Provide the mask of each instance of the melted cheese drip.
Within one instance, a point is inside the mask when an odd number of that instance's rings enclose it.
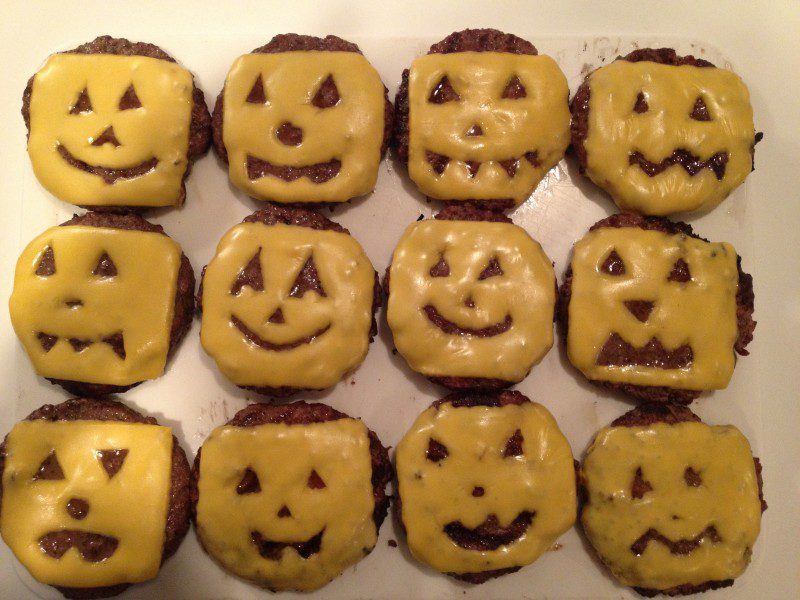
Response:
[[[372,265],[357,241],[348,234],[280,224],[269,227],[259,223],[242,223],[229,230],[219,243],[216,254],[207,267],[203,282],[201,341],[206,352],[213,357],[223,374],[238,385],[323,389],[333,385],[363,361],[368,349],[372,315],[374,272]],[[312,255],[325,297],[308,291],[300,298],[289,297],[297,274]],[[259,250],[265,291],[244,287],[237,296],[230,292],[237,275]],[[286,344],[308,337],[328,326],[327,330],[312,341],[287,350],[266,350],[248,341],[230,321],[234,315],[262,338],[274,344]],[[267,320],[280,307],[285,323],[271,323]]]
[[[731,378],[735,362],[733,347],[737,336],[736,297],[738,283],[737,256],[733,247],[726,243],[710,243],[683,235],[672,235],[635,228],[601,228],[589,233],[575,245],[572,263],[572,294],[569,306],[568,353],[571,362],[589,379],[652,386],[664,386],[695,390],[724,389]],[[597,364],[598,354],[612,333],[618,333],[623,339],[637,348],[643,347],[654,337],[669,351],[688,343],[693,352],[693,364],[681,369],[665,369],[643,366],[602,366]],[[654,307],[647,321],[642,323],[626,308],[624,301],[643,300],[653,302]],[[600,267],[614,248],[625,264],[625,274],[616,276],[602,272]],[[687,262],[692,279],[685,283],[667,281],[677,259]]]
[[[222,426],[213,431],[202,447],[197,510],[197,533],[205,549],[226,569],[239,576],[274,590],[294,589],[308,591],[320,588],[359,560],[376,545],[377,531],[372,516],[374,505],[371,481],[372,471],[367,428],[361,421],[345,418],[333,421],[303,425],[270,424],[251,427]],[[305,541],[323,531],[320,551],[304,559],[291,547],[285,547],[279,560],[262,558],[250,536],[254,530],[271,541],[298,542]],[[261,492],[237,495],[237,487],[247,467],[259,477]],[[307,482],[313,469],[326,484],[322,489],[309,489]],[[277,513],[285,506],[291,511],[291,517],[278,517]]]
[[[743,182],[752,169],[752,151],[755,132],[748,90],[739,77],[728,70],[619,60],[594,72],[589,79],[590,90],[588,135],[585,141],[587,156],[586,172],[593,181],[610,194],[621,209],[654,215],[662,215],[713,208]],[[652,178],[637,165],[628,164],[631,152],[641,152],[647,160],[656,163],[671,155],[675,149],[685,149],[705,161],[718,152],[727,152],[729,157],[723,179],[718,181],[713,170],[705,168],[691,177],[682,166],[674,165]],[[699,96],[708,108],[711,121],[698,121],[689,117]],[[633,109],[641,92],[650,106],[647,112],[637,113]]]
[[[168,507],[173,439],[169,428],[156,425],[90,421],[50,422],[36,420],[17,423],[7,438],[0,528],[4,540],[36,580],[51,585],[85,588],[146,581],[155,577],[160,567]],[[117,538],[118,546],[109,558],[95,563],[84,560],[75,548],[71,548],[59,559],[46,555],[39,546],[39,539],[46,534],[58,530],[78,530]],[[119,471],[110,479],[95,453],[107,449],[127,449],[128,453]],[[33,480],[42,463],[52,451],[55,455],[65,475],[63,480]],[[72,519],[65,507],[73,497],[89,502],[88,514],[81,520]]]
[[[523,566],[532,563],[574,524],[576,512],[575,474],[571,449],[552,416],[543,406],[535,403],[500,407],[454,407],[449,404],[429,408],[421,414],[397,447],[396,459],[399,493],[402,500],[402,519],[406,529],[409,546],[414,557],[440,571],[448,573],[469,573]],[[449,522],[460,521],[466,528],[475,528],[494,513],[501,526],[507,526],[523,511],[536,512],[531,524],[521,539],[492,551],[467,550],[456,545],[442,530]],[[505,446],[517,429],[523,436],[523,456],[503,457]],[[426,453],[431,437],[447,447],[449,456],[438,462],[427,460]],[[474,497],[472,491],[475,486],[484,487],[484,496]]]
[[[158,233],[83,226],[67,226],[49,228],[27,246],[17,262],[13,291],[9,302],[12,324],[38,374],[46,377],[102,384],[127,385],[160,376],[165,369],[181,254],[181,247],[167,236]],[[103,277],[92,274],[104,252],[109,255],[117,270],[117,276]],[[36,270],[47,248],[52,249],[55,260],[55,274],[48,276],[37,275]],[[103,338],[122,332],[124,339],[125,360],[117,355],[110,344],[101,342]],[[48,352],[37,336],[40,332],[60,338]],[[69,342],[70,338],[92,341],[91,345],[79,352],[75,351]],[[67,303],[80,300],[83,306],[72,307]]]
[[[191,73],[172,62],[143,56],[57,54],[50,57],[34,78],[30,107],[31,120],[28,150],[36,176],[45,188],[59,199],[82,206],[162,206],[179,205],[182,200],[181,184],[188,165],[187,157],[193,88]],[[131,168],[155,158],[159,163],[146,174],[108,184],[100,176],[86,172],[67,163],[57,150],[60,144],[77,159],[90,165],[113,169]],[[120,100],[132,84],[142,106],[135,109],[119,110]],[[93,111],[80,114],[69,114],[84,88],[88,94]],[[112,127],[120,146],[108,143],[98,146],[91,145],[108,127]]]
[[[423,193],[430,197],[451,200],[484,199],[512,199],[517,203],[524,201],[549,169],[562,158],[569,143],[570,115],[568,105],[569,90],[566,78],[552,57],[485,52],[460,52],[449,54],[432,54],[417,58],[412,64],[409,77],[409,175]],[[440,104],[430,103],[428,98],[445,75],[461,99]],[[515,75],[526,89],[526,98],[501,99],[504,88]],[[442,175],[437,174],[425,156],[430,151],[452,159]],[[515,176],[511,178],[499,162],[519,158]],[[483,163],[475,176],[471,176],[464,161],[477,161]],[[540,166],[534,167],[524,156],[528,152],[536,152]],[[484,133],[479,136],[466,135],[477,124]]]
[[[227,76],[224,90],[223,135],[229,161],[229,176],[232,183],[251,197],[278,202],[341,202],[373,191],[376,181],[384,130],[384,86],[377,72],[361,54],[350,52],[297,52],[243,55],[236,60]],[[337,160],[341,162],[340,172],[326,183],[316,183],[304,176],[290,182],[268,175],[252,181],[248,176],[247,167],[248,154],[279,166],[300,167]],[[335,106],[323,109],[310,104],[320,86],[330,75],[333,79],[341,98]],[[283,144],[276,136],[277,129],[285,122],[302,129],[302,143],[296,146]],[[258,77],[262,78],[267,103],[259,104],[245,101]]]
[[[682,584],[696,584],[733,578],[744,572],[760,529],[761,508],[751,449],[745,437],[733,426],[710,426],[695,422],[685,422],[674,425],[659,423],[646,427],[612,427],[601,429],[587,454],[581,471],[590,495],[582,513],[582,523],[590,541],[617,578],[626,585],[664,590]],[[652,539],[639,557],[629,547],[651,527],[673,541],[694,538],[712,524],[722,541],[715,543],[707,538],[689,554],[672,554],[667,546]],[[637,468],[641,468],[642,478],[651,484],[652,489],[639,499],[632,498],[631,488]],[[688,486],[683,476],[688,466],[701,475],[702,483],[696,487]]]
[[[553,313],[555,301],[555,277],[552,264],[538,243],[520,227],[507,223],[425,220],[409,226],[398,244],[392,260],[387,318],[398,350],[414,370],[428,376],[449,376],[495,378],[514,382],[521,381],[551,347],[553,342]],[[465,328],[480,329],[503,322],[509,314],[513,323],[506,332],[489,337],[445,333],[429,320],[423,309],[427,305],[433,306],[446,318]],[[494,257],[505,274],[479,280],[479,276]],[[442,258],[449,264],[450,276],[432,278],[430,271]],[[473,298],[474,309],[464,305],[467,298]]]

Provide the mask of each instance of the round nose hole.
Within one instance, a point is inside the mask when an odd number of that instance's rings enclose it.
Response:
[[[483,487],[477,486],[473,488],[472,492],[472,496],[475,497],[481,497],[484,495],[485,491]]]
[[[71,498],[66,505],[66,509],[68,513],[73,519],[80,520],[84,519],[88,514],[90,507],[88,501],[77,498]]]
[[[303,133],[301,128],[296,127],[292,124],[288,122],[285,122],[280,125],[276,132],[276,136],[281,143],[290,146],[297,146],[301,144],[303,139]]]

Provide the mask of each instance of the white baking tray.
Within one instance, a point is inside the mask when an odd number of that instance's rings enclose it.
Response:
[[[211,106],[233,59],[281,33],[337,34],[358,43],[380,73],[393,98],[403,68],[432,44],[458,28],[491,26],[520,35],[557,60],[575,90],[586,71],[638,46],[667,45],[734,69],[750,87],[757,128],[767,133],[756,154],[756,172],[715,211],[687,219],[703,237],[732,242],[755,280],[757,329],[750,356],[739,361],[729,388],[694,402],[693,409],[710,424],[733,423],[746,434],[764,466],[765,494],[769,504],[751,566],[733,587],[703,597],[762,598],[799,597],[800,482],[798,478],[798,341],[800,337],[798,157],[800,49],[795,41],[800,30],[799,5],[774,3],[696,6],[692,3],[487,3],[432,0],[400,3],[352,2],[151,2],[6,2],[0,20],[0,123],[0,205],[0,298],[9,298],[16,257],[27,242],[45,228],[67,219],[74,209],[48,195],[35,180],[25,150],[25,131],[19,111],[24,83],[52,51],[68,49],[103,33],[159,44],[193,71]],[[560,547],[519,572],[478,586],[462,584],[420,565],[411,558],[391,519],[386,519],[374,552],[319,592],[302,598],[623,598],[636,596],[606,575],[575,527],[559,540]],[[208,433],[256,397],[226,382],[200,347],[196,322],[163,376],[121,396],[122,401],[172,426],[190,460]],[[395,446],[415,416],[445,392],[409,370],[400,356],[393,356],[391,338],[381,313],[380,332],[361,368],[329,392],[297,398],[323,401],[365,421],[387,445]],[[561,279],[572,243],[595,221],[615,211],[611,201],[580,175],[570,157],[552,170],[530,199],[510,215],[545,247]],[[182,244],[198,275],[224,232],[260,205],[230,188],[223,165],[212,152],[197,163],[187,183],[187,203],[181,210],[154,210],[147,216]],[[579,458],[596,430],[632,407],[587,385],[569,364],[559,343],[517,388],[552,411]],[[390,158],[382,164],[376,192],[325,214],[347,227],[363,246],[379,273],[387,266],[393,247],[407,224],[437,210],[417,193],[402,169]],[[157,580],[128,589],[126,598],[258,598],[266,592],[226,574],[202,552],[191,530],[177,554],[165,564]],[[67,394],[35,376],[10,327],[6,310],[0,310],[0,377],[5,391],[0,418],[0,435],[39,405],[66,400]],[[0,543],[0,598],[59,597],[51,588],[35,583]]]

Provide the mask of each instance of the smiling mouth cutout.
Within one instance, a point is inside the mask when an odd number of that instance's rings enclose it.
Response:
[[[660,543],[669,549],[670,553],[674,555],[688,555],[703,544],[706,539],[713,543],[721,543],[722,539],[714,526],[710,525],[695,537],[690,539],[683,538],[673,541],[654,529],[649,529],[633,543],[630,547],[631,552],[638,556],[642,555],[651,541]]]
[[[533,167],[537,167],[541,166],[536,151],[530,151],[519,157],[513,157],[505,160],[495,161],[484,161],[488,164],[499,164],[506,172],[509,178],[514,179],[522,159],[527,160]],[[442,175],[453,158],[430,151],[426,151],[426,159],[437,175]],[[477,161],[454,161],[466,166],[470,178],[474,178],[478,173],[481,167],[484,163]]]
[[[243,321],[234,315],[231,315],[231,324],[238,329],[249,342],[265,350],[272,351],[284,351],[293,349],[303,345],[310,344],[329,330],[332,325],[328,324],[310,335],[287,343],[277,344],[264,339],[246,326]]]
[[[295,542],[279,542],[270,540],[264,537],[259,531],[251,531],[251,541],[256,547],[260,555],[264,558],[275,561],[281,560],[284,549],[288,547],[294,548],[297,553],[304,559],[307,559],[320,551],[322,537],[325,530],[323,528],[320,532],[305,541]]]
[[[331,159],[330,161],[303,166],[278,165],[248,154],[246,166],[248,178],[253,181],[269,176],[275,177],[287,182],[291,182],[303,177],[307,178],[317,184],[325,183],[338,175],[341,168],[341,161],[337,159]]]
[[[459,521],[453,521],[444,526],[444,532],[454,543],[463,549],[481,551],[495,551],[501,546],[507,546],[517,541],[525,535],[535,515],[535,511],[523,511],[506,527],[500,526],[497,516],[493,514],[489,515],[483,522],[473,529],[467,528]]]
[[[724,177],[729,156],[727,152],[717,152],[708,159],[704,161],[699,157],[684,149],[677,149],[659,163],[652,162],[646,159],[643,154],[637,151],[629,154],[629,165],[639,165],[642,171],[650,177],[654,177],[673,165],[680,165],[690,176],[694,176],[706,168],[713,171],[718,181]]]
[[[67,339],[75,352],[79,353],[95,343],[102,343],[109,344],[115,353],[123,360],[127,357],[124,345],[124,335],[120,332],[94,340],[90,339],[82,339],[72,337]],[[52,335],[42,332],[38,332],[36,336],[45,352],[48,353],[59,340],[59,336]]]
[[[105,183],[110,185],[121,179],[125,180],[132,179],[142,176],[154,170],[158,164],[158,159],[153,157],[135,166],[124,168],[109,168],[97,165],[91,165],[73,156],[66,147],[59,143],[56,147],[57,151],[66,162],[77,169],[96,175],[102,178]]]
[[[660,341],[652,337],[645,346],[637,348],[623,339],[618,333],[612,333],[599,352],[597,359],[597,365],[618,367],[633,366],[642,366],[663,369],[680,369],[690,367],[693,362],[693,352],[691,346],[684,344],[671,351],[666,349]]]
[[[445,318],[433,305],[427,305],[422,308],[429,321],[445,333],[453,335],[483,337],[490,337],[504,333],[509,330],[513,322],[511,316],[508,314],[502,322],[498,322],[483,328],[478,329],[462,327]]]
[[[118,542],[116,538],[100,534],[76,530],[60,530],[47,533],[39,540],[39,545],[43,553],[52,558],[59,559],[70,549],[74,547],[85,561],[96,563],[101,562],[111,557],[117,549]]]

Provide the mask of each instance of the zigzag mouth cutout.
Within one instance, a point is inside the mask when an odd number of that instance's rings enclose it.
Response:
[[[693,352],[691,347],[686,344],[680,346],[673,350],[667,350],[657,338],[651,338],[646,345],[637,348],[625,340],[617,333],[612,333],[599,352],[596,363],[600,366],[622,367],[631,366],[642,366],[663,369],[678,369],[690,367],[693,362]]]
[[[507,546],[519,540],[524,536],[531,524],[535,515],[535,511],[522,511],[517,516],[507,527],[500,526],[497,516],[493,514],[489,515],[483,522],[476,527],[471,529],[466,527],[459,521],[450,522],[444,526],[444,532],[456,545],[467,550],[488,551],[493,551],[502,546]]]
[[[124,344],[124,337],[121,331],[116,333],[96,339],[71,337],[66,339],[76,353],[79,353],[95,343],[102,343],[109,344],[115,353],[123,360],[127,357]],[[56,345],[60,338],[59,336],[50,334],[41,331],[35,335],[46,354]]]
[[[248,178],[253,181],[269,176],[289,182],[305,177],[317,184],[325,183],[338,175],[341,169],[341,161],[337,159],[331,159],[330,161],[302,166],[279,165],[251,155],[247,155],[246,166]]]
[[[296,542],[277,542],[264,537],[259,531],[251,531],[251,541],[256,547],[260,555],[264,558],[275,561],[281,560],[284,549],[288,547],[294,548],[297,553],[304,559],[307,559],[314,554],[318,553],[320,549],[322,537],[325,530],[323,529],[307,540]]]
[[[691,176],[695,176],[704,169],[710,169],[720,181],[724,177],[729,156],[727,152],[717,152],[706,160],[702,160],[697,156],[684,149],[677,149],[669,156],[657,163],[647,160],[641,152],[636,151],[629,153],[629,165],[638,165],[644,173],[650,177],[654,177],[673,165],[679,165]]]
[[[445,155],[426,150],[426,160],[431,166],[436,174],[440,176],[444,173],[450,163],[453,162],[459,165],[464,165],[470,178],[474,178],[478,173],[483,164],[499,164],[505,171],[510,179],[514,178],[519,168],[521,160],[525,160],[534,167],[539,167],[541,164],[538,159],[537,151],[530,151],[519,157],[514,157],[502,160],[491,160],[484,163],[477,161],[460,161],[452,159]]]
[[[674,541],[652,528],[649,529],[633,543],[630,547],[631,552],[637,556],[641,556],[646,550],[648,545],[651,541],[660,543],[669,549],[670,553],[674,555],[688,555],[703,544],[706,539],[713,543],[721,543],[722,539],[716,529],[713,525],[710,525],[693,538],[689,539],[682,538]]]

